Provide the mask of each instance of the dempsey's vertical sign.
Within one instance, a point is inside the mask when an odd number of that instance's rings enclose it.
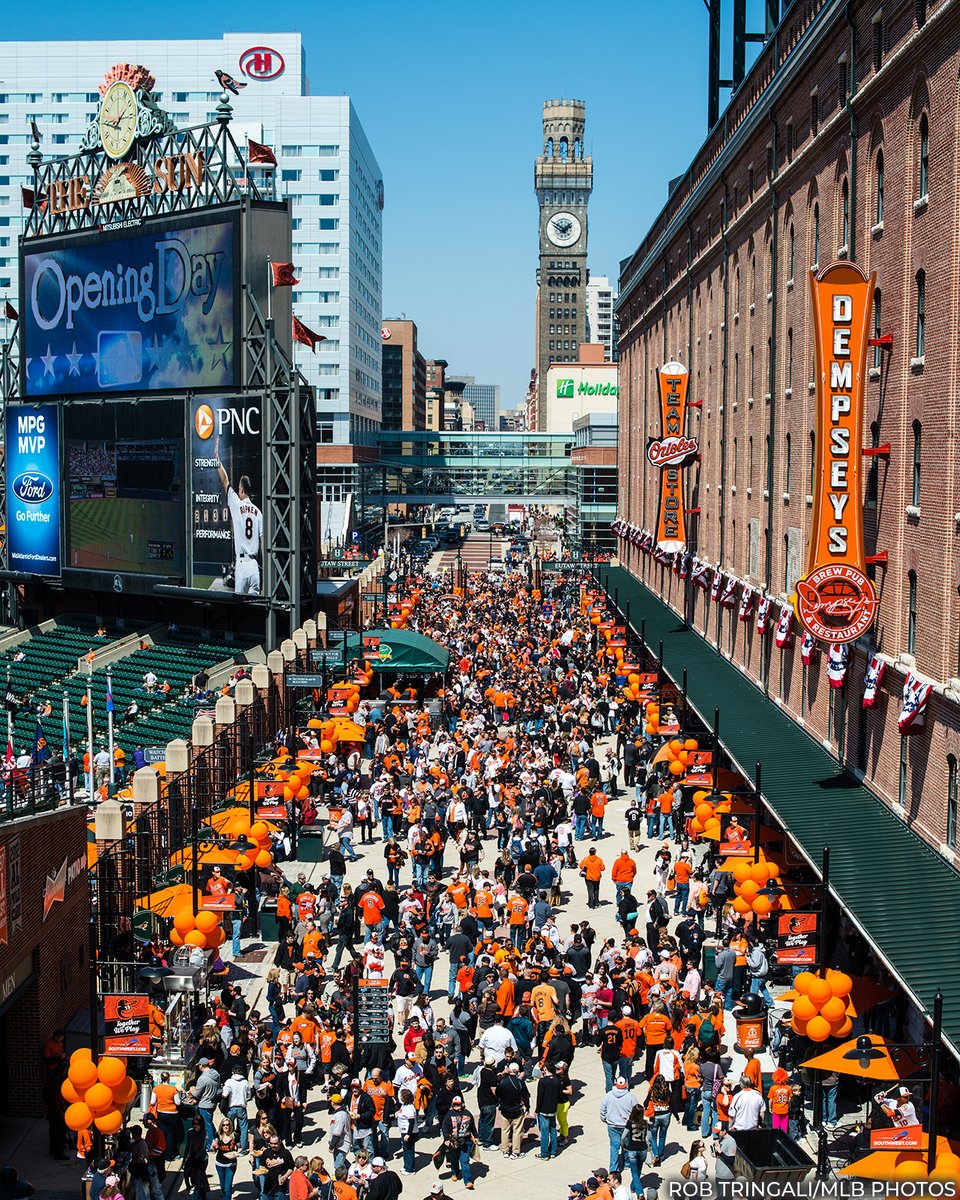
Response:
[[[38,406],[11,406],[7,408],[5,425],[8,561],[9,570],[58,577],[61,572],[60,483],[58,410],[54,405]]]
[[[861,474],[863,401],[869,326],[876,276],[867,277],[857,265],[837,262],[810,276],[817,363],[817,420],[813,499],[806,575],[798,581],[794,604],[798,619],[810,635],[820,641],[834,644],[854,641],[873,625],[878,605],[875,588],[865,573]]]
[[[658,369],[658,384],[661,403],[661,437],[649,439],[646,451],[647,458],[651,465],[660,469],[659,510],[657,522],[656,543],[658,548],[668,553],[682,552],[686,545],[683,482],[683,467],[695,459],[699,451],[698,439],[687,437],[684,433],[689,375],[686,367],[677,362],[668,362]]]

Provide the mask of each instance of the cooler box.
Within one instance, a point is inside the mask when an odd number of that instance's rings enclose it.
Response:
[[[796,1184],[802,1181],[816,1165],[813,1159],[793,1140],[780,1130],[768,1129],[758,1129],[745,1131],[731,1131],[730,1135],[738,1145],[735,1166],[736,1174],[751,1183],[775,1183],[779,1186]]]

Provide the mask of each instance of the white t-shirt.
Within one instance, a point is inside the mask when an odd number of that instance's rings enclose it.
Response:
[[[263,521],[262,514],[258,507],[247,498],[241,499],[232,487],[227,492],[227,504],[232,519],[235,549],[238,555],[243,554],[250,557],[255,557],[259,551],[262,534]]]
[[[748,1088],[740,1091],[735,1095],[730,1105],[729,1112],[730,1119],[729,1127],[731,1131],[741,1131],[754,1129],[758,1127],[761,1115],[765,1109],[765,1102],[759,1091],[754,1088]]]

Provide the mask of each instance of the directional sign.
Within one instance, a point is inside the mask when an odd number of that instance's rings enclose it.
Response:
[[[348,636],[348,631],[344,630],[327,630],[327,642],[342,642],[346,640]]]
[[[147,765],[153,765],[165,762],[166,750],[166,746],[146,746],[144,749],[144,758]]]
[[[379,979],[362,978],[358,981],[356,1023],[357,1031],[362,1041],[367,1044],[391,1045],[389,1022],[390,1000],[388,981]]]
[[[338,648],[326,649],[315,650],[311,652],[311,660],[314,665],[318,665],[333,664],[337,665],[342,662],[343,654],[342,650]]]
[[[317,569],[329,569],[333,570],[340,569],[362,569],[371,564],[375,560],[369,559],[326,559],[317,562]]]
[[[385,594],[384,592],[365,592],[361,594],[362,600],[368,602],[380,602],[384,600]]]
[[[320,674],[289,674],[285,676],[285,683],[288,688],[300,688],[309,689],[322,688],[324,681],[324,677]]]

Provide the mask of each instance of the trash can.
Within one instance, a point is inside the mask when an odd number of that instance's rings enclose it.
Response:
[[[758,1129],[743,1131],[731,1131],[730,1135],[738,1145],[734,1168],[737,1176],[751,1183],[775,1183],[779,1186],[796,1184],[802,1181],[816,1165],[814,1161],[797,1143],[781,1130],[767,1129]]]
[[[746,1050],[758,1051],[765,1046],[767,1030],[767,1007],[758,994],[746,993],[740,999],[738,1005],[734,1007],[732,1014],[736,1023],[737,1035],[736,1049],[741,1053]]]
[[[265,941],[277,941],[279,930],[277,912],[277,899],[273,897],[264,897],[260,906],[260,938]]]
[[[300,862],[307,862],[318,863],[323,861],[324,853],[324,842],[326,827],[318,825],[310,825],[299,829],[296,860]]]

